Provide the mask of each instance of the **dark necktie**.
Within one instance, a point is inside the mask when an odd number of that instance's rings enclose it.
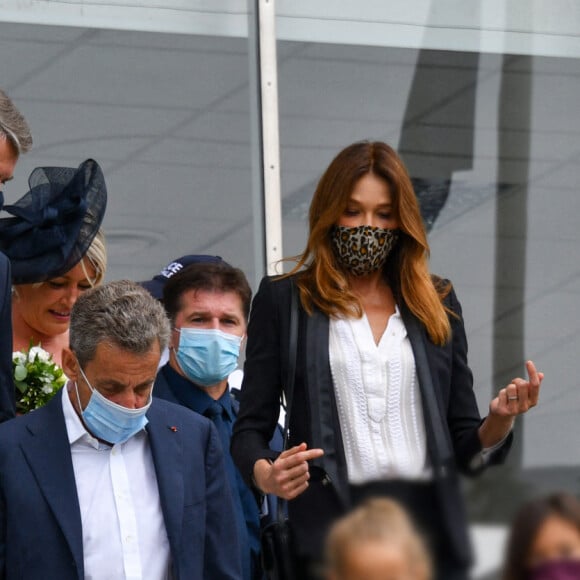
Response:
[[[229,451],[231,434],[227,423],[223,416],[225,411],[222,405],[217,401],[212,401],[208,407],[205,414],[213,422],[217,429],[224,452],[226,457],[230,456]]]
[[[205,414],[214,424],[217,429],[224,452],[227,473],[235,506],[239,540],[241,545],[242,560],[244,579],[248,579],[252,578],[252,565],[249,548],[248,530],[246,526],[246,518],[243,505],[243,502],[248,500],[245,496],[249,494],[249,501],[255,505],[255,500],[251,497],[251,493],[243,481],[233,462],[229,449],[231,436],[231,422],[226,420],[224,407],[217,401],[213,401],[207,408]],[[257,505],[256,508],[256,520],[257,518]]]

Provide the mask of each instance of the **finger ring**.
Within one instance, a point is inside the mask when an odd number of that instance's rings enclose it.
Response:
[[[508,396],[508,401],[518,400],[518,396]]]

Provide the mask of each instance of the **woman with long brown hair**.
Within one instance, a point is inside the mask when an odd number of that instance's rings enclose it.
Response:
[[[245,479],[264,493],[273,493],[288,500],[289,517],[295,533],[303,578],[315,577],[325,534],[331,523],[347,509],[376,494],[401,501],[430,541],[439,579],[466,578],[471,555],[457,472],[477,473],[487,465],[501,461],[509,449],[514,418],[536,404],[542,377],[530,360],[526,363],[529,379],[516,378],[491,402],[489,415],[481,422],[473,390],[472,374],[467,363],[467,346],[460,306],[450,282],[430,275],[428,264],[429,248],[418,204],[406,169],[395,151],[383,142],[358,142],[341,151],[323,174],[312,200],[309,217],[310,232],[306,247],[290,275],[264,279],[254,300],[250,319],[240,413],[233,432],[232,453]],[[296,287],[300,301],[296,368],[290,424],[290,448],[276,457],[267,447],[277,421],[279,401],[288,367],[290,309],[292,286]]]

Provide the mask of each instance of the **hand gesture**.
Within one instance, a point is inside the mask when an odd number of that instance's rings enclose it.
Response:
[[[490,404],[490,415],[494,415],[502,417],[513,417],[525,413],[531,408],[537,405],[539,396],[540,385],[544,377],[543,373],[537,371],[532,361],[527,361],[526,365],[528,376],[528,380],[521,378],[514,378],[511,383],[504,388],[500,390],[497,397],[492,400]]]
[[[306,442],[299,445],[283,451],[273,463],[263,459],[257,461],[254,467],[254,479],[259,488],[265,493],[271,493],[287,500],[293,499],[305,491],[308,487],[309,473],[308,461],[320,457],[325,453],[322,449],[307,449]]]

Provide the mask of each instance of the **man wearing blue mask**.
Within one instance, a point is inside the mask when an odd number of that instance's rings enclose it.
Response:
[[[119,281],[94,288],[81,295],[73,307],[70,325],[70,348],[64,349],[62,359],[69,383],[44,407],[0,426],[0,578],[34,580],[41,578],[65,580],[174,580],[207,579],[239,580],[242,570],[236,538],[229,533],[235,524],[232,494],[225,473],[224,455],[213,423],[182,407],[151,398],[161,352],[169,340],[170,326],[161,304],[135,282]]]
[[[261,578],[259,559],[260,514],[257,499],[244,482],[229,454],[230,439],[238,408],[228,389],[228,376],[236,369],[241,345],[245,335],[251,299],[251,290],[243,272],[220,260],[193,264],[178,272],[167,281],[163,290],[163,301],[173,327],[169,345],[169,362],[159,370],[153,395],[180,404],[211,419],[216,426],[226,453],[226,471],[234,492],[236,527],[231,533],[240,538],[244,580]]]

